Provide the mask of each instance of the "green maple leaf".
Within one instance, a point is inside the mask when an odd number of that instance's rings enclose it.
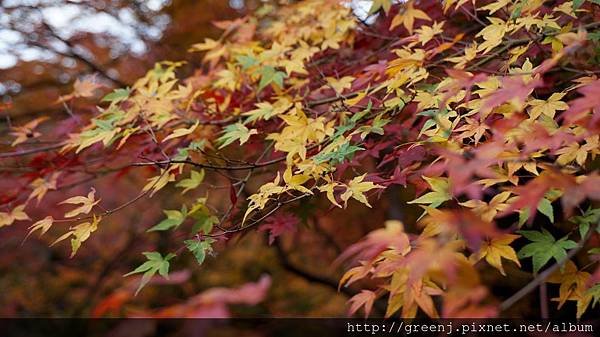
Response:
[[[160,253],[156,252],[145,252],[141,254],[143,254],[148,260],[134,270],[124,275],[125,276],[129,276],[134,274],[143,273],[141,281],[135,293],[136,296],[142,288],[148,283],[153,276],[157,273],[166,279],[168,279],[168,273],[170,265],[169,260],[170,260],[177,255],[170,253],[163,257]]]
[[[184,204],[181,211],[175,210],[165,210],[163,211],[167,217],[167,218],[163,220],[159,223],[151,228],[147,230],[148,232],[155,231],[163,231],[168,230],[172,228],[177,227],[184,221],[188,214],[187,208]]]
[[[200,265],[204,262],[206,255],[212,251],[212,243],[216,240],[209,238],[207,238],[201,241],[199,240],[189,240],[183,241],[186,247],[195,257],[199,265]]]
[[[205,174],[204,170],[198,171],[200,172],[192,170],[190,174],[190,178],[184,179],[177,183],[175,187],[181,187],[185,189],[182,191],[182,195],[186,193],[186,192],[199,186],[202,182],[204,178]]]
[[[449,189],[449,183],[447,178],[439,177],[423,177],[431,187],[432,192],[427,193],[416,199],[408,202],[408,204],[429,204],[430,207],[435,208],[442,204],[444,202],[452,199]]]
[[[224,128],[223,135],[217,139],[217,143],[218,142],[222,144],[218,148],[220,149],[232,143],[238,139],[241,145],[248,141],[249,137],[254,134],[258,134],[256,129],[249,129],[244,125],[240,123],[235,124],[229,125]]]
[[[583,215],[573,217],[568,220],[579,225],[579,232],[582,238],[585,237],[591,226],[599,222],[600,222],[600,208],[591,209],[591,207],[585,211]]]
[[[248,55],[238,55],[237,57],[236,55],[236,60],[242,67],[245,70],[249,68],[258,64],[259,62],[254,56]]]
[[[542,199],[541,199],[538,205],[537,210],[541,212],[543,214],[548,217],[551,222],[554,223],[554,221],[553,208],[551,203],[548,199],[544,198]]]
[[[383,8],[386,15],[389,11],[392,5],[393,0],[374,0],[368,13],[369,15],[375,13],[381,8]]]
[[[273,83],[280,87],[283,87],[283,79],[287,77],[286,73],[279,71],[277,71],[274,67],[270,66],[265,66],[259,69],[259,73],[261,78],[259,84],[258,91],[262,90],[263,88],[272,83]]]
[[[591,297],[593,302],[592,303],[591,307],[594,308],[599,302],[600,304],[600,283],[597,283],[586,291],[586,296],[590,296]]]
[[[359,151],[364,150],[364,148],[350,144],[350,142],[345,142],[335,151],[327,153],[321,153],[315,156],[314,160],[316,164],[320,164],[325,162],[329,162],[330,164],[335,165],[343,162],[347,159],[351,159],[354,155],[355,152]]]
[[[518,253],[518,257],[521,259],[523,258],[532,257],[533,265],[533,270],[535,274],[553,258],[558,263],[563,262],[567,256],[567,249],[572,249],[577,247],[577,243],[571,240],[567,240],[567,236],[557,240],[553,237],[551,233],[542,228],[542,232],[526,230],[519,231],[517,232],[532,242],[523,247]]]
[[[103,102],[108,102],[117,103],[124,100],[128,98],[131,92],[130,88],[121,88],[119,89],[115,89],[114,91],[107,95],[103,98],[102,99]]]
[[[206,234],[209,234],[212,230],[214,225],[219,223],[219,219],[217,217],[206,212],[196,212],[193,217],[196,221],[192,229],[192,233],[197,233],[201,231]]]

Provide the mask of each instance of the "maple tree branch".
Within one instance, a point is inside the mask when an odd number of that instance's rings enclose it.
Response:
[[[2,153],[0,153],[0,158],[7,158],[23,156],[49,151],[55,150],[60,148],[67,144],[66,142],[61,142],[59,143],[42,147],[34,148],[26,150],[17,151]]]
[[[83,63],[95,72],[99,73],[100,75],[121,87],[127,86],[127,84],[116,77],[112,76],[99,66],[93,62],[83,55],[79,54],[76,50],[76,46],[70,41],[62,37],[46,22],[42,20],[42,25],[47,29],[50,35],[61,42],[66,45],[69,49],[68,53],[63,53],[53,48],[48,47],[38,43],[38,47],[43,47],[56,53],[65,56],[74,58]]]
[[[277,254],[277,256],[280,261],[282,266],[288,271],[296,275],[301,277],[310,282],[317,283],[325,286],[337,292],[338,290],[338,286],[337,282],[323,276],[311,273],[298,267],[292,263],[284,249],[279,238],[276,238],[273,245]],[[358,292],[352,288],[346,287],[341,287],[339,290],[341,292],[349,297],[356,295]]]
[[[564,259],[556,263],[536,276],[533,280],[499,305],[499,311],[505,311],[517,302],[534,290],[540,285],[549,277],[580,251],[585,245],[598,225],[589,228],[586,236],[579,241],[576,247],[569,251]]]

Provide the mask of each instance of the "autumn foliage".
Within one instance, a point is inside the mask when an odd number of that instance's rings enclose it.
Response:
[[[352,208],[418,210],[416,218],[388,216],[386,223],[369,223],[374,230],[344,250],[334,264],[346,268],[338,286],[358,289],[348,304],[350,315],[361,310],[368,316],[376,303],[383,303],[385,317],[497,317],[539,286],[559,284],[548,289],[553,307],[574,303],[573,317],[597,310],[600,299],[600,208],[600,179],[597,156],[600,152],[600,5],[597,0],[551,1],[415,1],[374,0],[367,15],[344,1],[312,0],[282,5],[267,3],[251,16],[214,23],[223,33],[219,39],[205,39],[189,48],[202,64],[184,73],[184,62],[166,61],[159,63],[131,86],[110,91],[94,77],[77,80],[72,93],[59,97],[58,106],[94,98],[99,91],[105,96],[93,102],[95,113],[65,118],[43,116],[10,128],[10,145],[0,155],[3,165],[33,168],[26,172],[2,172],[0,226],[29,226],[29,235],[51,235],[50,245],[70,245],[73,259],[116,213],[162,193],[176,193],[180,207],[165,210],[161,222],[143,224],[147,236],[176,235],[178,247],[142,253],[143,261],[126,275],[139,275],[135,289],[115,293],[113,301],[126,301],[159,276],[168,278],[173,261],[189,253],[201,266],[220,243],[250,231],[267,232],[269,245],[295,231],[309,215],[340,208],[342,214]],[[83,195],[67,195],[58,205],[45,205],[47,197],[84,180],[87,174],[121,176],[133,172],[145,179],[133,198],[117,205],[106,205],[101,190],[92,188]],[[516,273],[528,280],[522,293],[499,293],[491,290]],[[183,306],[173,306],[157,315],[186,316],[205,297],[199,296]],[[227,301],[255,304],[261,299],[226,294],[218,293]],[[399,189],[416,193],[406,203],[386,197]],[[22,147],[39,139],[57,141],[50,146]],[[33,220],[31,212],[51,206],[53,212]],[[252,286],[263,292],[271,280],[262,279]],[[318,200],[311,209],[299,206],[304,200]],[[122,180],[114,179],[117,192]]]

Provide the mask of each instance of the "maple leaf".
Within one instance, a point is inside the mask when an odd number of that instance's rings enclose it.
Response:
[[[8,226],[12,224],[16,221],[22,221],[30,219],[24,211],[26,204],[18,205],[8,212],[0,212],[0,227]]]
[[[554,152],[559,156],[556,161],[559,165],[566,165],[575,160],[577,164],[583,167],[589,155],[591,155],[593,159],[600,148],[599,139],[599,135],[594,135],[596,136],[586,137],[584,145],[580,145],[578,142],[574,142]]]
[[[559,309],[570,299],[580,300],[586,289],[587,284],[591,274],[587,272],[578,270],[577,266],[570,260],[568,260],[563,267],[552,274],[546,281],[549,283],[555,283],[560,284],[558,302],[559,300],[558,309]]]
[[[489,11],[489,14],[492,14],[497,11],[503,8],[512,2],[510,1],[512,0],[499,0],[501,1],[496,1],[489,4],[483,7],[477,9],[481,10],[485,10]]]
[[[74,89],[72,93],[64,96],[61,96],[58,101],[59,103],[68,101],[74,98],[81,98],[79,97],[86,98],[92,97],[95,95],[95,91],[100,88],[104,86],[96,81],[95,76],[91,76],[82,80],[77,78],[73,86]]]
[[[423,176],[422,178],[428,183],[432,191],[427,193],[416,199],[408,202],[408,204],[425,204],[430,206],[428,207],[436,208],[444,202],[452,199],[452,195],[450,194],[449,183],[448,179],[443,177],[427,177]]]
[[[370,8],[368,14],[372,14],[378,11],[382,8],[386,14],[388,13],[392,5],[393,1],[394,0],[373,0]]]
[[[190,178],[184,179],[177,183],[175,187],[181,187],[185,189],[181,192],[182,195],[186,193],[188,191],[196,188],[203,182],[205,174],[204,170],[199,171],[191,170],[190,173]]]
[[[151,197],[157,192],[166,186],[170,182],[175,180],[175,175],[167,170],[161,169],[160,173],[156,176],[149,178],[147,183],[142,189],[143,193],[151,190],[150,197]]]
[[[359,261],[360,265],[356,267],[351,268],[345,272],[343,276],[340,278],[338,286],[338,292],[342,286],[348,286],[357,281],[366,277],[370,274],[373,269],[373,265],[365,261]]]
[[[95,194],[96,190],[92,187],[91,190],[86,197],[80,196],[72,197],[61,202],[58,204],[80,204],[82,205],[64,215],[67,218],[74,217],[80,214],[87,214],[91,211],[93,207],[101,201],[101,199],[95,200]]]
[[[583,96],[569,102],[569,109],[562,114],[561,118],[563,118],[570,123],[574,122],[584,117],[583,114],[592,110],[594,111],[593,120],[594,121],[600,120],[600,80],[597,80],[577,89]]]
[[[372,182],[365,182],[363,181],[366,176],[366,174],[353,178],[348,184],[345,192],[341,194],[341,198],[345,203],[345,207],[347,204],[347,202],[351,197],[356,200],[364,204],[369,207],[371,207],[364,193],[369,191],[373,189],[380,189],[385,187],[377,185]]]
[[[556,172],[545,171],[524,185],[515,187],[510,191],[519,196],[515,201],[511,202],[508,208],[501,212],[501,215],[505,215],[515,210],[528,209],[529,223],[533,221],[535,215],[538,210],[543,209],[547,216],[551,212],[547,208],[552,206],[547,204],[548,200],[542,201],[547,192],[554,187],[563,190],[570,189],[575,182],[567,176]],[[562,198],[563,206],[568,206],[564,204],[568,199]],[[567,205],[570,207],[565,207],[567,210],[573,206]]]
[[[33,189],[29,196],[27,200],[34,198],[36,198],[38,204],[45,195],[49,190],[56,190],[57,186],[57,182],[58,176],[62,173],[58,172],[53,172],[47,179],[41,178],[37,178],[28,185]]]
[[[483,28],[476,36],[482,36],[484,42],[477,47],[477,51],[483,52],[483,55],[487,53],[497,46],[501,44],[504,36],[508,30],[508,26],[506,22],[499,18],[491,17],[487,17],[491,24]]]
[[[364,150],[364,148],[350,144],[350,142],[345,142],[335,150],[328,153],[325,149],[317,155],[313,157],[314,161],[318,164],[324,163],[328,163],[334,165],[345,162],[344,161],[352,159],[355,153],[355,152]]]
[[[517,109],[522,109],[523,104],[534,89],[542,84],[541,79],[535,79],[528,82],[519,76],[508,76],[501,79],[501,86],[498,90],[483,98],[482,109],[482,113],[484,116],[493,109],[505,103],[509,102]]]
[[[206,238],[202,240],[188,240],[184,241],[186,248],[194,255],[199,266],[203,263],[206,257],[206,255],[212,253],[212,244],[216,241],[211,238]]]
[[[248,116],[244,122],[245,124],[259,120],[268,120],[276,116],[285,112],[293,106],[291,101],[286,98],[281,98],[273,104],[266,102],[262,102],[256,103],[257,109],[251,110],[243,113],[244,116]]]
[[[147,230],[148,232],[155,231],[163,231],[178,227],[185,220],[188,215],[188,211],[186,206],[184,205],[180,211],[176,210],[163,210],[167,218],[163,220],[159,223],[151,228]]]
[[[523,247],[518,253],[517,256],[522,259],[523,258],[532,257],[533,263],[533,270],[536,275],[544,265],[553,258],[557,263],[561,263],[567,256],[566,249],[572,249],[577,247],[577,243],[567,239],[567,236],[557,240],[545,229],[543,227],[541,232],[528,230],[522,230],[517,232],[532,242]]]
[[[31,235],[34,231],[40,230],[40,237],[44,234],[50,229],[52,225],[54,220],[52,216],[48,216],[43,219],[36,222],[29,227],[29,231],[25,239]]]
[[[131,93],[131,89],[129,88],[118,88],[113,91],[102,98],[102,101],[105,102],[117,103],[123,101],[127,99]]]
[[[365,239],[348,247],[337,259],[337,261],[343,261],[353,257],[358,260],[363,261],[368,261],[374,258],[382,252],[391,248],[400,254],[405,255],[411,251],[410,241],[408,236],[404,231],[404,226],[401,221],[393,220],[389,220],[385,222],[385,227],[374,231],[368,234]]]
[[[426,210],[428,214],[427,222],[429,226],[437,232],[446,232],[460,234],[462,238],[466,241],[467,245],[471,250],[478,251],[485,240],[490,240],[501,236],[502,234],[493,223],[482,219],[473,212],[467,209],[451,210],[437,210],[429,208]]]
[[[588,303],[590,303],[593,299],[592,307],[596,307],[599,302],[600,304],[600,283],[598,283],[588,289],[584,295],[584,297],[589,299]],[[578,317],[582,317],[579,313],[583,314],[586,308],[583,308],[583,310],[580,310],[578,305]]]
[[[170,260],[177,255],[170,253],[163,257],[160,253],[156,252],[145,252],[141,254],[143,254],[148,260],[134,270],[124,275],[126,277],[134,274],[143,273],[140,283],[135,293],[136,296],[142,288],[148,283],[153,276],[157,273],[166,279],[170,279],[168,274],[170,265],[169,260]]]
[[[248,197],[249,203],[243,218],[242,224],[244,224],[248,215],[252,213],[255,210],[262,210],[272,198],[270,196],[281,194],[287,190],[285,186],[280,186],[281,178],[279,172],[274,180],[274,181],[263,185],[260,187],[258,192]]]
[[[500,236],[483,242],[482,246],[477,253],[473,254],[472,258],[477,262],[483,258],[491,265],[500,271],[502,275],[507,276],[502,265],[502,258],[512,261],[520,267],[520,264],[515,251],[509,244],[521,236],[518,235],[504,234]]]
[[[16,126],[11,128],[10,134],[17,138],[12,142],[11,146],[15,146],[19,144],[23,143],[28,140],[37,138],[42,135],[40,132],[36,132],[35,129],[43,122],[50,118],[46,116],[42,116],[44,117],[39,117],[29,122],[22,126]]]
[[[165,142],[170,139],[181,137],[191,134],[198,126],[199,125],[199,121],[195,121],[197,122],[195,124],[188,128],[180,128],[175,130],[170,134],[161,141]]]
[[[259,69],[259,74],[261,78],[259,83],[258,90],[259,91],[261,90],[271,83],[276,84],[279,88],[283,88],[283,80],[288,76],[285,72],[277,71],[274,67],[270,66],[265,66]]]
[[[355,78],[351,76],[345,76],[343,77],[338,79],[334,77],[326,77],[325,79],[327,83],[326,87],[327,86],[331,87],[337,94],[341,94],[345,89],[350,89]]]
[[[530,109],[529,114],[532,119],[536,119],[543,114],[551,118],[554,118],[556,111],[569,109],[569,107],[566,103],[560,100],[565,96],[565,93],[554,93],[546,100],[541,100],[535,99],[528,102],[529,105],[533,107]]]
[[[72,258],[76,253],[80,247],[82,243],[88,239],[92,233],[96,231],[98,225],[102,218],[94,215],[92,222],[86,222],[82,223],[70,228],[70,230],[62,236],[55,240],[51,245],[52,246],[72,236],[71,242],[72,252],[70,256]]]
[[[216,140],[220,143],[219,149],[223,148],[237,140],[239,140],[241,146],[249,140],[250,136],[258,133],[256,129],[249,129],[241,123],[237,123],[235,124],[229,125],[224,128],[223,135]]]
[[[368,317],[372,309],[374,302],[377,297],[376,293],[372,291],[368,290],[362,290],[359,294],[355,295],[347,301],[351,304],[349,311],[349,315],[352,315],[362,307],[364,307],[365,317]]]
[[[210,38],[205,38],[204,42],[200,43],[194,44],[191,46],[190,51],[205,51],[213,49],[219,46],[220,44],[219,42],[214,40]]]
[[[451,6],[452,8],[452,5],[456,4],[455,9],[455,10],[462,6],[464,4],[468,2],[470,0],[445,0],[443,1],[444,5],[444,13],[446,13]]]
[[[424,25],[414,31],[418,35],[418,40],[423,46],[437,35],[443,33],[443,28],[444,22],[435,22],[430,26],[428,26]]]
[[[453,97],[460,93],[460,90],[465,89],[465,99],[467,102],[470,98],[471,93],[471,89],[476,83],[485,82],[488,78],[486,74],[481,73],[475,75],[469,72],[464,71],[457,69],[445,69],[446,73],[454,80],[447,84],[440,87],[438,91],[444,94],[443,98],[439,105],[440,106],[446,106],[446,103]]]
[[[276,238],[287,232],[294,232],[301,221],[295,215],[287,213],[283,213],[272,216],[266,219],[263,224],[259,227],[259,231],[269,231],[269,246],[273,243]]]
[[[589,231],[590,227],[600,222],[600,208],[593,208],[589,207],[583,214],[579,216],[574,216],[568,220],[575,223],[579,226],[579,233],[582,238],[586,237],[587,232]]]
[[[328,182],[327,184],[316,187],[322,192],[325,192],[328,199],[332,204],[340,208],[342,208],[342,207],[338,202],[335,197],[334,193],[336,187],[340,186],[340,184],[333,182]]]
[[[410,34],[412,34],[415,19],[419,19],[429,21],[432,19],[423,11],[419,9],[415,9],[413,1],[409,1],[404,5],[399,13],[393,18],[389,29],[392,30],[396,27],[401,24],[407,29]]]
[[[112,142],[116,135],[121,131],[121,127],[114,127],[110,121],[106,121],[98,119],[94,120],[95,128],[87,130],[78,135],[74,140],[74,142],[72,145],[78,146],[75,152],[76,154],[96,143],[101,141],[105,147],[109,146]]]

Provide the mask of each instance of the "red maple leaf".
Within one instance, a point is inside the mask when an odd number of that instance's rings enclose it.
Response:
[[[277,237],[287,232],[291,232],[295,231],[297,226],[301,222],[295,215],[287,213],[281,213],[270,217],[259,227],[259,231],[269,231],[269,244],[271,245]]]
[[[522,105],[531,93],[533,89],[542,85],[543,81],[540,79],[534,79],[526,82],[521,76],[506,76],[501,79],[501,87],[493,93],[485,97],[483,103],[481,111],[484,114],[501,105],[508,102],[513,102],[518,105]]]
[[[600,121],[600,80],[597,80],[589,84],[578,89],[578,92],[584,96],[569,102],[570,108],[562,114],[561,118],[564,118],[565,122],[571,123],[575,122],[585,117],[585,113],[593,109],[593,114],[590,121],[590,126],[596,126]]]
[[[563,206],[567,206],[565,212],[567,213],[574,207],[574,203],[579,203],[584,197],[573,187],[576,186],[575,177],[557,171],[547,170],[524,185],[513,188],[512,191],[520,197],[508,207],[501,215],[507,214],[513,211],[528,208],[530,213],[528,222],[531,223],[535,216],[540,201],[545,196],[546,192],[553,188],[557,188],[566,191],[572,191],[573,195],[569,199],[568,205],[565,205],[565,199],[562,200]]]

